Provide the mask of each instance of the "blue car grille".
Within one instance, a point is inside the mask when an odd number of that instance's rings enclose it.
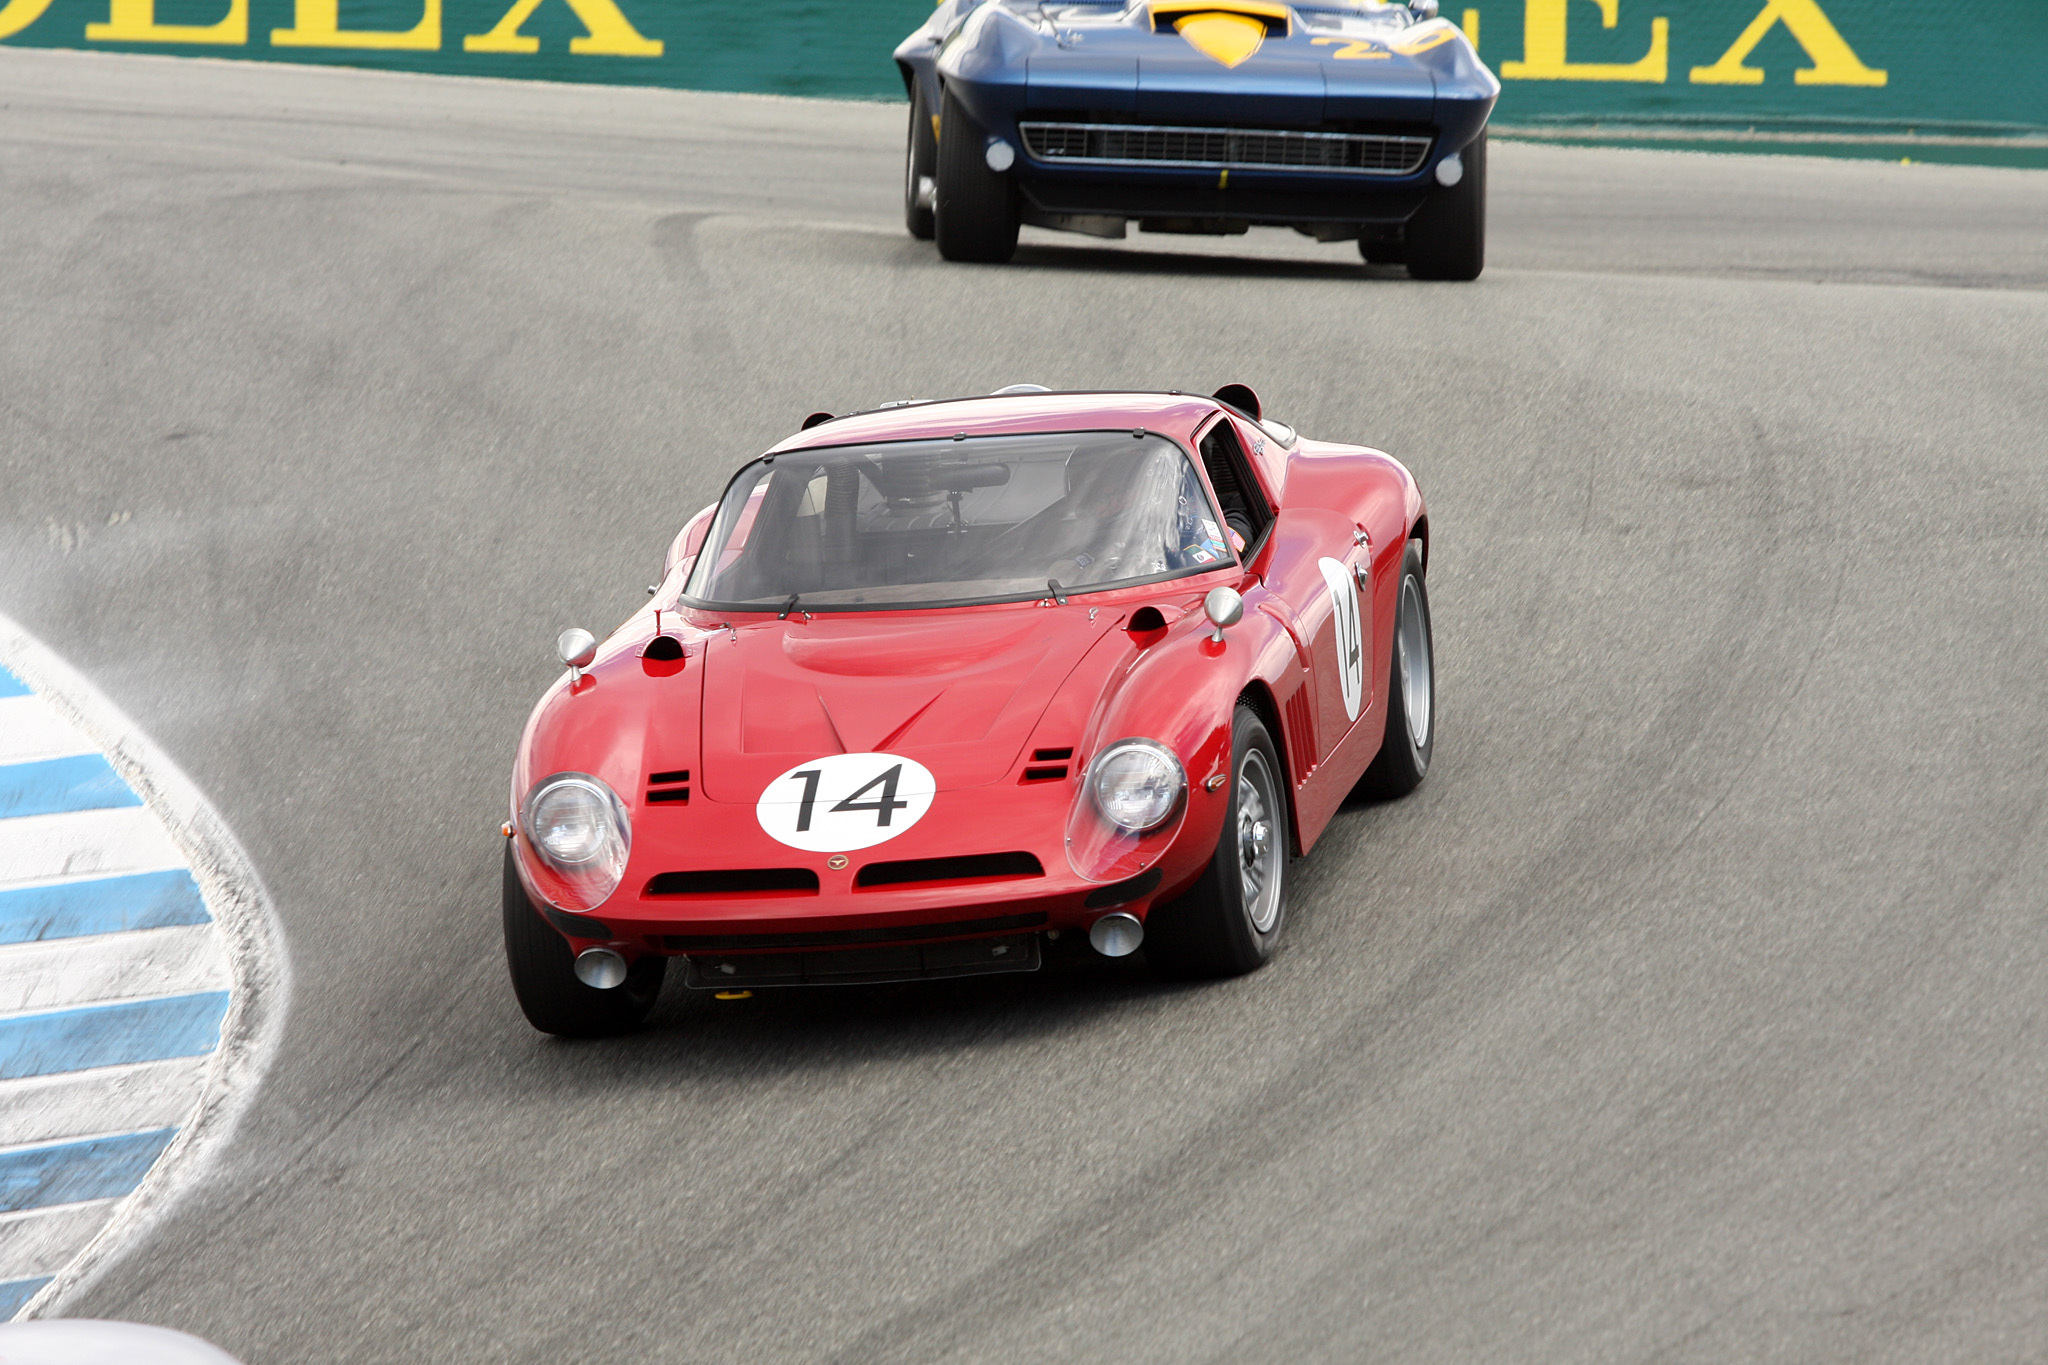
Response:
[[[1415,173],[1426,160],[1433,141],[1429,136],[1303,132],[1299,131],[1026,121],[1018,125],[1028,153],[1041,162],[1067,164],[1286,170],[1399,176]]]

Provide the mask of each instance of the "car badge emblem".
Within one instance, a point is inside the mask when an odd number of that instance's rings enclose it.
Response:
[[[843,854],[835,854],[827,859],[827,868],[836,871],[843,870],[850,864],[847,856]]]

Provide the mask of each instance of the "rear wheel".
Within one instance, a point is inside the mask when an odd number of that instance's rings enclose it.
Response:
[[[1014,188],[1009,175],[988,166],[988,136],[949,89],[944,95],[937,155],[935,234],[941,255],[951,261],[998,263],[1008,261],[1015,252],[1020,227]]]
[[[906,149],[905,210],[906,225],[910,235],[919,240],[931,240],[935,232],[933,205],[936,191],[937,137],[933,129],[933,117],[924,97],[921,83],[913,79],[911,107]]]
[[[1437,188],[1408,222],[1405,234],[1405,259],[1410,275],[1415,279],[1472,281],[1481,274],[1484,263],[1487,140],[1484,131],[1459,154],[1463,175],[1455,186]]]
[[[1240,705],[1233,715],[1230,802],[1211,862],[1193,888],[1176,902],[1156,908],[1148,918],[1146,950],[1155,972],[1170,978],[1215,978],[1241,975],[1259,968],[1271,957],[1284,924],[1288,832],[1280,764],[1267,727],[1250,708]]]
[[[1381,749],[1355,788],[1358,795],[1383,799],[1403,796],[1420,785],[1429,770],[1435,734],[1433,644],[1421,546],[1411,538],[1404,557],[1397,602],[1393,656],[1390,669],[1386,728]]]
[[[586,986],[575,976],[573,955],[567,940],[545,921],[530,901],[515,868],[509,839],[504,858],[502,903],[505,950],[514,991],[524,1014],[537,1030],[565,1037],[598,1037],[628,1032],[642,1025],[656,1002],[665,975],[666,959],[649,953],[632,964],[624,984],[605,991]]]

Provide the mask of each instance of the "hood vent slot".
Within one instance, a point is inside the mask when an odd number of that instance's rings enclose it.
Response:
[[[646,799],[650,803],[688,803],[690,793],[687,784],[690,777],[690,770],[673,770],[664,772],[651,773],[648,778],[649,786]]]
[[[819,894],[819,878],[814,870],[801,868],[762,868],[758,869],[728,869],[662,873],[651,879],[644,893],[650,897],[772,896],[814,896]]]
[[[1027,851],[871,863],[861,868],[854,881],[856,888],[941,884],[974,881],[1041,877],[1045,873],[1039,859]]]
[[[1057,748],[1042,748],[1033,751],[1032,758],[1035,765],[1060,765],[1056,766],[1032,766],[1025,768],[1019,784],[1034,784],[1042,782],[1066,780],[1069,771],[1064,762],[1072,757],[1074,750],[1070,747]]]

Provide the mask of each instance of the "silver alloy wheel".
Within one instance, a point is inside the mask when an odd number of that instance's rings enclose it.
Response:
[[[1424,748],[1429,741],[1433,692],[1431,643],[1420,591],[1416,578],[1411,574],[1403,579],[1396,638],[1402,698],[1410,739],[1415,748]]]
[[[1279,807],[1272,771],[1260,749],[1252,748],[1245,752],[1237,782],[1237,843],[1243,900],[1253,928],[1259,935],[1271,932],[1279,919],[1284,862],[1277,822]]]

